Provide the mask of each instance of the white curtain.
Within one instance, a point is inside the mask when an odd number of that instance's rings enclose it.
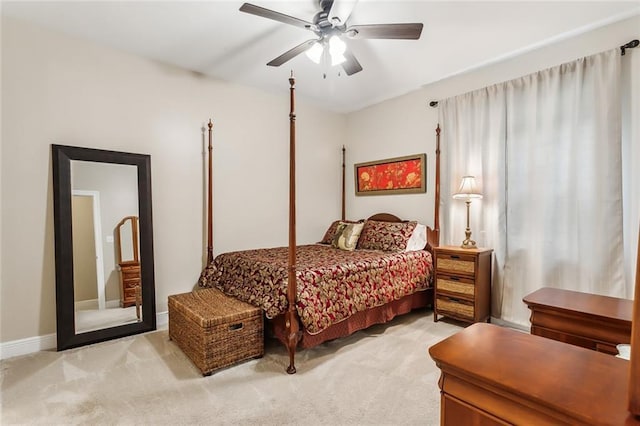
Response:
[[[506,321],[525,326],[529,324],[529,312],[522,300],[528,293],[545,286],[623,297],[626,293],[623,263],[620,79],[620,51],[615,49],[443,101],[439,110],[442,130],[443,176],[442,182],[443,243],[458,244],[463,240],[466,217],[464,204],[450,198],[462,176],[475,175],[485,198],[471,204],[471,228],[479,245],[494,248],[492,299],[492,315]]]

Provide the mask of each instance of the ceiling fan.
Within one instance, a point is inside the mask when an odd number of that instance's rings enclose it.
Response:
[[[355,74],[363,69],[357,59],[348,49],[344,41],[344,37],[352,39],[402,39],[415,40],[420,39],[423,23],[396,23],[386,24],[348,25],[348,20],[357,0],[318,0],[321,9],[313,18],[311,22],[258,6],[248,3],[244,3],[239,10],[243,12],[259,16],[312,31],[316,34],[317,38],[308,40],[291,49],[267,63],[267,65],[276,67],[281,65],[304,52],[315,62],[319,63],[322,55],[330,54],[332,66],[341,64],[347,75]]]

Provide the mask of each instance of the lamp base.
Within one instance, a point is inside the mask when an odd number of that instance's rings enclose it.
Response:
[[[463,241],[460,247],[464,249],[473,249],[477,248],[476,243],[475,241],[471,239],[471,234],[472,234],[470,229],[467,225],[467,227],[465,231],[465,237],[467,237]]]
[[[476,242],[473,240],[469,239],[465,239],[462,243],[460,247],[464,249],[476,249],[477,247]]]

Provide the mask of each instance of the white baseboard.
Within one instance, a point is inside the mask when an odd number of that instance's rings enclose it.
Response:
[[[0,360],[7,359],[16,356],[25,355],[41,351],[56,349],[57,343],[56,333],[46,335],[38,336],[0,343]],[[168,323],[168,311],[163,311],[165,312],[156,313],[156,329],[165,329]]]
[[[525,326],[493,317],[491,317],[491,323],[497,325],[510,328],[528,333],[530,332],[530,327]]]
[[[24,355],[40,351],[55,349],[57,345],[56,334],[55,333],[42,336],[38,336],[1,343],[0,346],[0,359],[5,359],[20,355]]]
[[[120,307],[120,300],[118,299],[114,299],[116,300],[112,300],[106,301],[105,306],[105,308],[109,309],[118,308]]]
[[[164,312],[156,313],[156,328],[160,329],[161,328],[166,328],[168,324],[168,311],[162,311]]]

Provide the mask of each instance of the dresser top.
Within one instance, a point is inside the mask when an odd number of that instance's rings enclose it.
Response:
[[[523,301],[530,307],[570,312],[574,314],[602,319],[609,321],[618,321],[627,323],[630,325],[632,321],[633,305],[633,301],[625,299],[554,288],[544,287],[524,297]]]
[[[477,323],[429,348],[429,353],[443,373],[460,377],[469,382],[491,391],[523,398],[540,409],[549,410],[574,419],[583,424],[624,425],[640,424],[640,420],[633,419],[627,408],[629,362],[619,358],[545,338],[490,324]]]
[[[440,246],[433,248],[437,252],[455,252],[459,254],[462,253],[466,253],[475,255],[475,254],[479,253],[492,252],[494,249],[478,247],[473,249],[466,249],[459,246],[445,245],[444,246]]]

